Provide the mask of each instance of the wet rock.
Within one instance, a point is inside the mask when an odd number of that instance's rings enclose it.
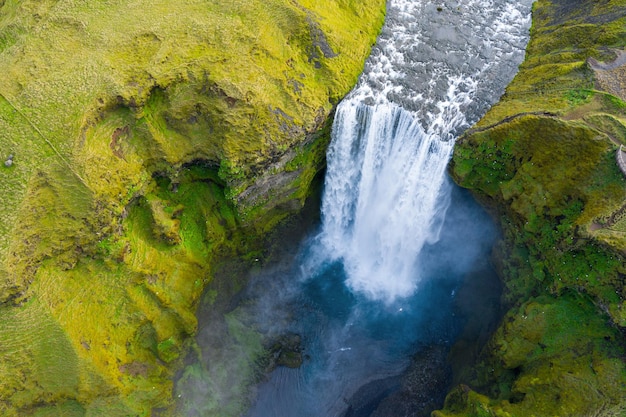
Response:
[[[299,368],[302,364],[303,360],[302,353],[296,350],[282,350],[279,355],[276,362],[278,366],[285,366],[291,368]]]
[[[345,413],[340,417],[364,417],[371,416],[372,411],[376,409],[384,399],[389,397],[393,393],[401,388],[401,376],[397,376],[375,380],[366,384],[359,389],[347,402],[349,406]]]
[[[451,371],[447,362],[448,346],[435,345],[417,353],[405,373],[401,375],[375,380],[364,385],[346,401],[348,408],[342,417],[429,417],[431,412],[442,406],[451,380]]]
[[[448,351],[448,347],[442,345],[429,347],[425,350],[415,355],[410,366],[402,377],[400,389],[382,400],[376,409],[369,417],[386,417],[393,416],[416,417],[429,417],[433,411],[442,405],[451,380],[451,371],[446,359]]]

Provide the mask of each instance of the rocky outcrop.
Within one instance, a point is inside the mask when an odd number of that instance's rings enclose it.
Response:
[[[626,100],[626,51],[617,49],[619,50],[612,51],[616,54],[616,58],[611,62],[600,62],[593,58],[589,58],[588,62],[590,66],[594,71],[596,81],[601,89],[623,100]]]
[[[456,387],[448,396],[444,408],[433,416],[585,416],[617,416],[626,413],[625,330],[626,326],[625,257],[626,241],[622,215],[626,197],[625,180],[616,162],[615,153],[625,140],[626,104],[619,92],[621,65],[626,38],[624,6],[619,2],[538,0],[533,8],[533,24],[525,61],[501,101],[471,130],[458,141],[450,170],[457,183],[470,189],[489,209],[502,229],[503,238],[495,247],[494,261],[505,286],[503,304],[508,310],[495,334],[483,349],[476,364],[455,374]]]
[[[443,394],[449,386],[450,380],[450,369],[445,359],[449,349],[445,346],[434,346],[428,348],[413,357],[411,364],[400,380],[400,388],[380,402],[373,413],[368,416],[373,417],[400,416],[411,417],[429,417],[432,411],[440,405],[443,399]]]

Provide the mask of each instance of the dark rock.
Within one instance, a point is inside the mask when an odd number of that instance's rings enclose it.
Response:
[[[376,409],[369,417],[387,417],[392,416],[415,417],[429,417],[431,412],[442,406],[448,388],[451,380],[451,373],[450,368],[446,360],[449,347],[441,345],[429,347],[415,355],[410,366],[402,377],[400,389],[382,400]]]
[[[287,350],[281,350],[276,362],[277,366],[284,366],[290,368],[299,368],[302,364],[303,360],[301,351]]]
[[[347,401],[349,407],[342,417],[366,417],[371,416],[372,411],[376,409],[383,400],[401,388],[401,376],[396,376],[375,380],[364,385]]]

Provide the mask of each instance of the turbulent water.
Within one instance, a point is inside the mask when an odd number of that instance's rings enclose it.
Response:
[[[390,2],[387,23],[357,87],[337,108],[332,141],[328,154],[328,169],[322,209],[324,228],[319,240],[328,257],[338,258],[343,261],[351,288],[372,298],[388,302],[413,294],[421,278],[416,269],[416,262],[424,245],[436,240],[447,202],[442,187],[455,136],[480,116],[496,100],[520,62],[527,37],[530,1],[481,0],[440,2],[396,0]]]
[[[479,0],[451,1],[389,0],[386,24],[357,86],[338,107],[333,128],[322,207],[321,232],[303,244],[296,266],[260,273],[242,297],[246,319],[236,321],[232,312],[229,324],[247,321],[269,337],[290,332],[301,336],[304,361],[298,370],[279,366],[258,389],[258,395],[247,417],[366,417],[395,415],[393,395],[405,390],[402,376],[408,366],[417,367],[411,357],[436,346],[450,347],[464,319],[456,296],[468,274],[487,275],[485,263],[494,232],[486,215],[448,181],[445,172],[456,136],[483,114],[503,92],[522,59],[530,20],[531,0]],[[220,368],[212,373],[228,377],[229,387],[210,386],[203,391],[228,405],[228,398],[241,396],[229,388],[238,385],[237,372],[225,372],[225,359],[239,348],[235,346],[220,357],[206,359]],[[234,358],[232,369],[237,370],[243,360]],[[248,341],[238,331],[234,338]],[[415,414],[421,405],[413,404]]]

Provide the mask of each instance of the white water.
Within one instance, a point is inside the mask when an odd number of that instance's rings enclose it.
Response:
[[[447,192],[443,189],[446,167],[451,155],[456,135],[478,119],[499,96],[521,61],[526,40],[531,1],[482,0],[434,2],[426,1],[390,0],[387,22],[357,87],[338,107],[333,128],[333,137],[328,153],[328,167],[322,206],[323,226],[319,239],[321,261],[342,260],[347,277],[347,284],[353,291],[388,303],[413,294],[421,280],[418,266],[420,253],[425,244],[437,242],[440,225],[448,203]]]

